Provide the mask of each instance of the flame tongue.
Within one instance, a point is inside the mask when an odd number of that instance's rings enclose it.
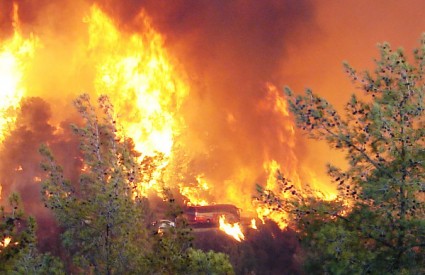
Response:
[[[219,200],[227,201],[252,213],[257,213],[260,219],[273,219],[282,229],[287,226],[285,212],[272,212],[264,206],[251,206],[252,193],[245,188],[239,188],[245,183],[258,176],[257,171],[231,155],[223,158],[229,165],[236,166],[237,173],[232,174],[218,167],[222,164],[209,154],[215,150],[211,144],[206,146],[198,140],[198,135],[185,135],[186,130],[197,131],[198,127],[191,127],[192,116],[196,118],[198,108],[189,111],[183,110],[182,106],[188,98],[190,78],[181,70],[176,70],[175,63],[166,50],[163,37],[152,27],[148,16],[142,12],[135,23],[140,25],[139,33],[120,30],[113,18],[109,17],[94,4],[84,19],[84,27],[88,28],[87,36],[64,46],[67,52],[75,52],[77,67],[62,75],[77,76],[82,79],[80,84],[68,88],[76,91],[87,90],[93,96],[100,94],[108,94],[114,106],[121,126],[117,133],[119,137],[128,136],[133,139],[136,150],[143,153],[149,169],[148,175],[139,186],[141,195],[147,195],[150,190],[154,192],[162,189],[159,183],[166,182],[176,188],[194,205],[206,205]],[[15,28],[13,38],[0,42],[0,143],[4,138],[5,128],[15,122],[15,116],[8,111],[18,109],[21,98],[51,86],[42,74],[44,67],[38,63],[39,57],[47,57],[46,64],[51,57],[48,51],[56,52],[48,46],[57,44],[45,43],[46,51],[38,51],[38,40],[33,37],[25,40],[20,33],[16,6],[14,14]],[[264,162],[263,173],[269,175],[266,188],[278,192],[275,182],[276,170],[280,170],[298,186],[305,173],[300,168],[295,149],[296,141],[294,124],[290,119],[286,101],[277,88],[270,83],[266,83],[267,95],[259,101],[254,112],[270,114],[279,118],[277,137],[279,142],[287,149],[285,158],[274,160],[274,150],[264,148],[264,156],[258,155]],[[220,221],[220,228],[240,241],[244,238],[239,224],[228,224],[224,218]],[[226,128],[236,126],[241,119],[229,109],[226,113]],[[179,153],[186,159],[186,151],[189,159],[181,161],[177,160]],[[32,86],[31,79],[38,79],[37,89]],[[66,91],[68,87],[58,86],[60,91]],[[219,184],[226,186],[226,190],[217,188]],[[204,156],[211,160],[198,161]],[[73,63],[67,63],[65,67],[72,67]],[[60,59],[54,61],[61,67]],[[38,56],[33,59],[35,48]],[[192,181],[187,178],[197,175]],[[177,145],[176,138],[182,136]],[[45,39],[41,32],[40,39]],[[211,135],[206,130],[205,136]],[[190,100],[198,100],[192,96]],[[21,171],[18,165],[17,172]]]
[[[0,253],[3,247],[4,248],[5,248],[12,244],[15,245],[19,244],[18,243],[18,242],[11,243],[12,239],[12,238],[8,236],[6,237],[1,241],[0,242]]]
[[[197,205],[204,206],[209,204],[209,203],[204,197],[208,192],[210,187],[208,183],[205,179],[203,174],[201,174],[196,176],[196,183],[191,186],[186,186],[185,184],[181,183],[179,185],[179,189],[180,193],[188,199],[188,204],[191,205]]]
[[[89,37],[87,61],[95,70],[94,88],[97,93],[107,94],[113,104],[120,123],[120,128],[117,133],[119,137],[128,136],[133,139],[136,150],[145,154],[141,157],[152,157],[152,177],[140,184],[140,193],[146,196],[149,190],[161,190],[160,182],[164,180],[164,171],[167,170],[171,159],[175,136],[179,134],[184,124],[183,119],[177,116],[180,107],[188,93],[187,85],[181,80],[180,73],[175,70],[170,58],[163,45],[163,38],[151,26],[148,16],[143,13],[140,14],[140,23],[144,32],[141,34],[124,32],[118,29],[113,20],[100,10],[97,6],[93,5],[89,14],[84,21],[87,25]]]
[[[18,6],[15,3],[14,8],[14,33],[11,39],[4,41],[0,44],[0,118],[0,142],[4,139],[5,128],[11,125],[15,120],[15,116],[12,111],[17,108],[21,99],[25,93],[25,89],[23,83],[24,73],[27,63],[32,57],[38,40],[32,36],[28,39],[24,39],[20,33],[17,15]]]
[[[6,247],[10,244],[11,240],[11,237],[5,237],[4,239],[0,244],[1,246]]]
[[[256,224],[256,220],[254,219],[251,220],[250,228],[257,230],[258,229]]]
[[[239,223],[230,224],[225,221],[225,217],[226,216],[222,215],[219,220],[219,226],[220,230],[221,230],[230,236],[231,236],[236,240],[240,242],[245,239],[245,238],[244,234],[243,234]]]
[[[180,122],[175,118],[175,114],[188,92],[186,85],[179,77],[178,73],[174,70],[169,57],[163,46],[163,39],[151,26],[146,15],[140,14],[145,31],[143,35],[124,33],[117,29],[112,20],[95,6],[93,6],[89,17],[84,20],[88,23],[89,35],[89,51],[96,68],[95,90],[102,93],[107,93],[111,99],[120,117],[120,121],[123,125],[123,134],[131,136],[135,142],[135,146],[138,151],[150,156],[154,156],[159,152],[170,157],[174,137],[181,127]]]

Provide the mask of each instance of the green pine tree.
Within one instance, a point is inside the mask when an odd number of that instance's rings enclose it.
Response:
[[[310,188],[303,191],[297,190],[281,175],[277,176],[282,192],[277,194],[259,187],[260,194],[259,200],[269,204],[276,211],[288,211],[298,227],[306,248],[306,267],[310,272],[340,274],[387,273],[400,274],[425,274],[425,132],[424,97],[425,41],[425,35],[421,41],[420,48],[415,50],[411,63],[401,49],[393,51],[388,43],[379,45],[380,57],[376,62],[376,69],[372,72],[357,72],[347,64],[343,65],[354,83],[364,92],[361,96],[353,95],[345,107],[345,115],[340,115],[327,101],[307,89],[305,96],[295,96],[290,89],[286,87],[286,93],[298,127],[306,131],[311,138],[326,141],[333,147],[344,151],[349,164],[348,169],[344,171],[332,165],[328,166],[329,176],[338,184],[339,198],[332,202],[320,201]],[[291,198],[283,199],[284,193]]]
[[[98,274],[146,273],[146,255],[150,249],[147,233],[145,218],[148,211],[147,201],[138,192],[138,185],[141,181],[142,173],[131,140],[121,139],[116,135],[117,130],[113,112],[113,107],[106,96],[101,96],[98,101],[99,105],[98,110],[92,106],[88,95],[82,95],[73,102],[86,123],[82,127],[73,126],[74,132],[80,137],[81,143],[80,149],[82,154],[84,167],[78,183],[72,183],[64,178],[62,169],[56,162],[52,154],[44,144],[40,149],[43,159],[42,166],[49,176],[43,183],[42,193],[44,202],[48,208],[52,209],[60,225],[64,230],[62,235],[63,243],[72,256],[75,265],[80,271]]]
[[[229,256],[223,253],[211,251],[205,252],[201,250],[197,249],[189,249],[188,251],[189,263],[186,274],[212,275],[230,275],[235,274],[232,266],[230,262]]]
[[[0,209],[0,241],[0,274],[65,274],[63,264],[58,258],[54,257],[47,253],[40,253],[36,247],[37,242],[35,233],[36,231],[36,221],[31,217],[26,218],[21,205],[21,201],[20,197],[17,193],[13,193],[9,198],[9,207],[7,212],[3,206]],[[5,238],[10,238],[6,246]]]

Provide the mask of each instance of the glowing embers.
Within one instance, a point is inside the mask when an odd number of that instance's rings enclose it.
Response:
[[[10,245],[16,245],[19,243],[17,242],[13,242],[12,244],[12,238],[10,236],[6,236],[1,242],[0,240],[0,254],[2,250]]]
[[[0,246],[2,247],[6,247],[10,244],[11,240],[11,237],[6,237],[0,242]]]
[[[251,219],[250,228],[257,230],[258,229],[256,224],[256,220],[255,219]]]
[[[239,222],[235,223],[228,223],[226,220],[224,215],[221,215],[219,219],[219,229],[235,239],[236,240],[240,242],[245,239],[245,237],[241,229],[241,226]]]
[[[17,14],[17,5],[14,5],[14,32],[12,37],[3,41],[0,41],[0,141],[3,141],[5,133],[9,127],[12,127],[16,118],[15,111],[19,106],[20,101],[26,91],[23,82],[25,75],[25,70],[29,61],[31,61],[34,54],[34,50],[38,44],[38,40],[32,35],[28,38],[23,37],[19,29]]]

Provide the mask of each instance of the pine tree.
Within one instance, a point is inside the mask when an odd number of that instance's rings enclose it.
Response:
[[[260,195],[259,199],[273,207],[275,211],[288,211],[300,229],[306,248],[308,260],[306,264],[313,271],[320,273],[390,273],[423,274],[425,270],[425,138],[424,93],[425,35],[421,41],[420,48],[415,50],[411,63],[402,49],[393,51],[388,43],[379,44],[380,57],[376,62],[375,72],[358,72],[347,64],[344,65],[347,73],[363,92],[361,96],[353,95],[345,107],[345,115],[341,115],[323,98],[308,90],[304,96],[297,96],[287,87],[286,93],[298,127],[306,131],[311,138],[326,141],[334,148],[344,150],[349,167],[346,171],[328,164],[328,172],[334,182],[338,184],[339,198],[332,202],[320,201],[310,188],[303,194],[293,186],[281,174],[278,178],[282,192],[277,194],[259,187]]]
[[[98,110],[92,106],[88,95],[82,95],[75,100],[74,104],[84,120],[84,127],[73,126],[74,132],[80,137],[81,143],[80,148],[84,166],[78,183],[72,183],[64,178],[63,170],[56,162],[53,155],[45,144],[39,149],[44,159],[42,166],[49,176],[43,183],[42,192],[45,205],[53,211],[60,225],[64,231],[62,235],[63,243],[72,256],[75,264],[82,272],[92,272],[100,274],[146,273],[145,261],[147,252],[151,249],[147,238],[147,234],[145,217],[148,211],[147,201],[138,192],[138,184],[142,175],[140,167],[137,163],[137,154],[133,149],[133,145],[131,140],[118,137],[113,111],[113,107],[106,96],[101,96],[98,101],[99,105]]]
[[[149,256],[150,269],[153,274],[183,274],[187,273],[188,263],[189,259],[188,250],[192,245],[193,236],[191,234],[192,229],[188,225],[187,221],[182,216],[183,212],[180,206],[176,202],[173,195],[169,189],[164,189],[162,193],[163,200],[167,203],[167,209],[164,217],[175,223],[174,225],[163,229],[160,233],[156,227],[155,227],[152,233],[152,250]]]
[[[211,251],[205,252],[201,250],[197,249],[188,249],[189,264],[186,274],[216,274],[231,275],[235,274],[232,266],[230,262],[229,256],[223,253]]]
[[[9,199],[9,204],[8,211],[2,206],[0,210],[0,236],[1,240],[0,247],[0,274],[65,274],[62,262],[58,258],[54,257],[47,253],[40,253],[36,247],[37,241],[35,233],[36,231],[36,221],[31,217],[26,217],[21,205],[21,201],[20,196],[16,193],[12,193]]]

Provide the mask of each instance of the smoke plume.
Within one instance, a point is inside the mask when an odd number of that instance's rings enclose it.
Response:
[[[194,176],[201,175],[210,183],[210,201],[234,203],[249,209],[255,182],[264,182],[266,175],[263,164],[275,160],[283,165],[285,170],[300,170],[304,148],[294,136],[291,119],[276,108],[277,101],[283,101],[279,91],[282,82],[278,71],[285,59],[286,50],[289,46],[301,43],[299,32],[314,38],[314,5],[309,1],[215,1],[211,2],[195,1],[48,1],[15,1],[21,30],[38,35],[42,43],[32,65],[28,70],[28,82],[33,84],[27,90],[28,95],[39,96],[52,103],[53,125],[69,118],[60,110],[72,108],[70,102],[82,91],[96,94],[103,91],[94,91],[91,77],[94,73],[92,65],[83,61],[88,56],[82,48],[86,34],[83,22],[90,5],[95,4],[105,11],[122,32],[143,34],[144,26],[140,21],[150,17],[153,26],[164,38],[165,46],[174,60],[175,67],[185,75],[191,91],[176,115],[184,119],[185,127],[175,138],[175,151],[183,152],[188,166],[183,179],[178,181],[194,182]],[[11,34],[14,6],[3,1],[2,20],[6,27],[4,34]],[[274,93],[270,92],[270,84],[279,86]],[[174,185],[180,183],[170,180],[169,184]],[[141,13],[148,16],[141,19]],[[57,92],[51,93],[53,87]]]
[[[287,48],[301,43],[299,32],[315,39],[314,14],[315,8],[311,1],[172,1],[125,1],[117,6],[115,1],[97,1],[99,5],[117,20],[124,31],[138,31],[138,16],[142,10],[151,17],[154,27],[165,36],[165,44],[180,63],[180,68],[187,73],[190,84],[190,95],[181,110],[188,128],[179,136],[178,144],[183,144],[185,154],[191,155],[191,173],[205,175],[207,181],[213,182],[213,192],[216,198],[226,198],[228,193],[243,194],[249,200],[253,190],[254,182],[265,180],[263,165],[264,161],[277,160],[289,169],[300,170],[297,161],[302,161],[303,150],[297,139],[292,145],[291,129],[286,126],[293,125],[289,117],[284,117],[274,109],[275,98],[269,96],[266,84],[271,83],[278,85],[279,90],[283,82],[278,71],[284,62]]]

